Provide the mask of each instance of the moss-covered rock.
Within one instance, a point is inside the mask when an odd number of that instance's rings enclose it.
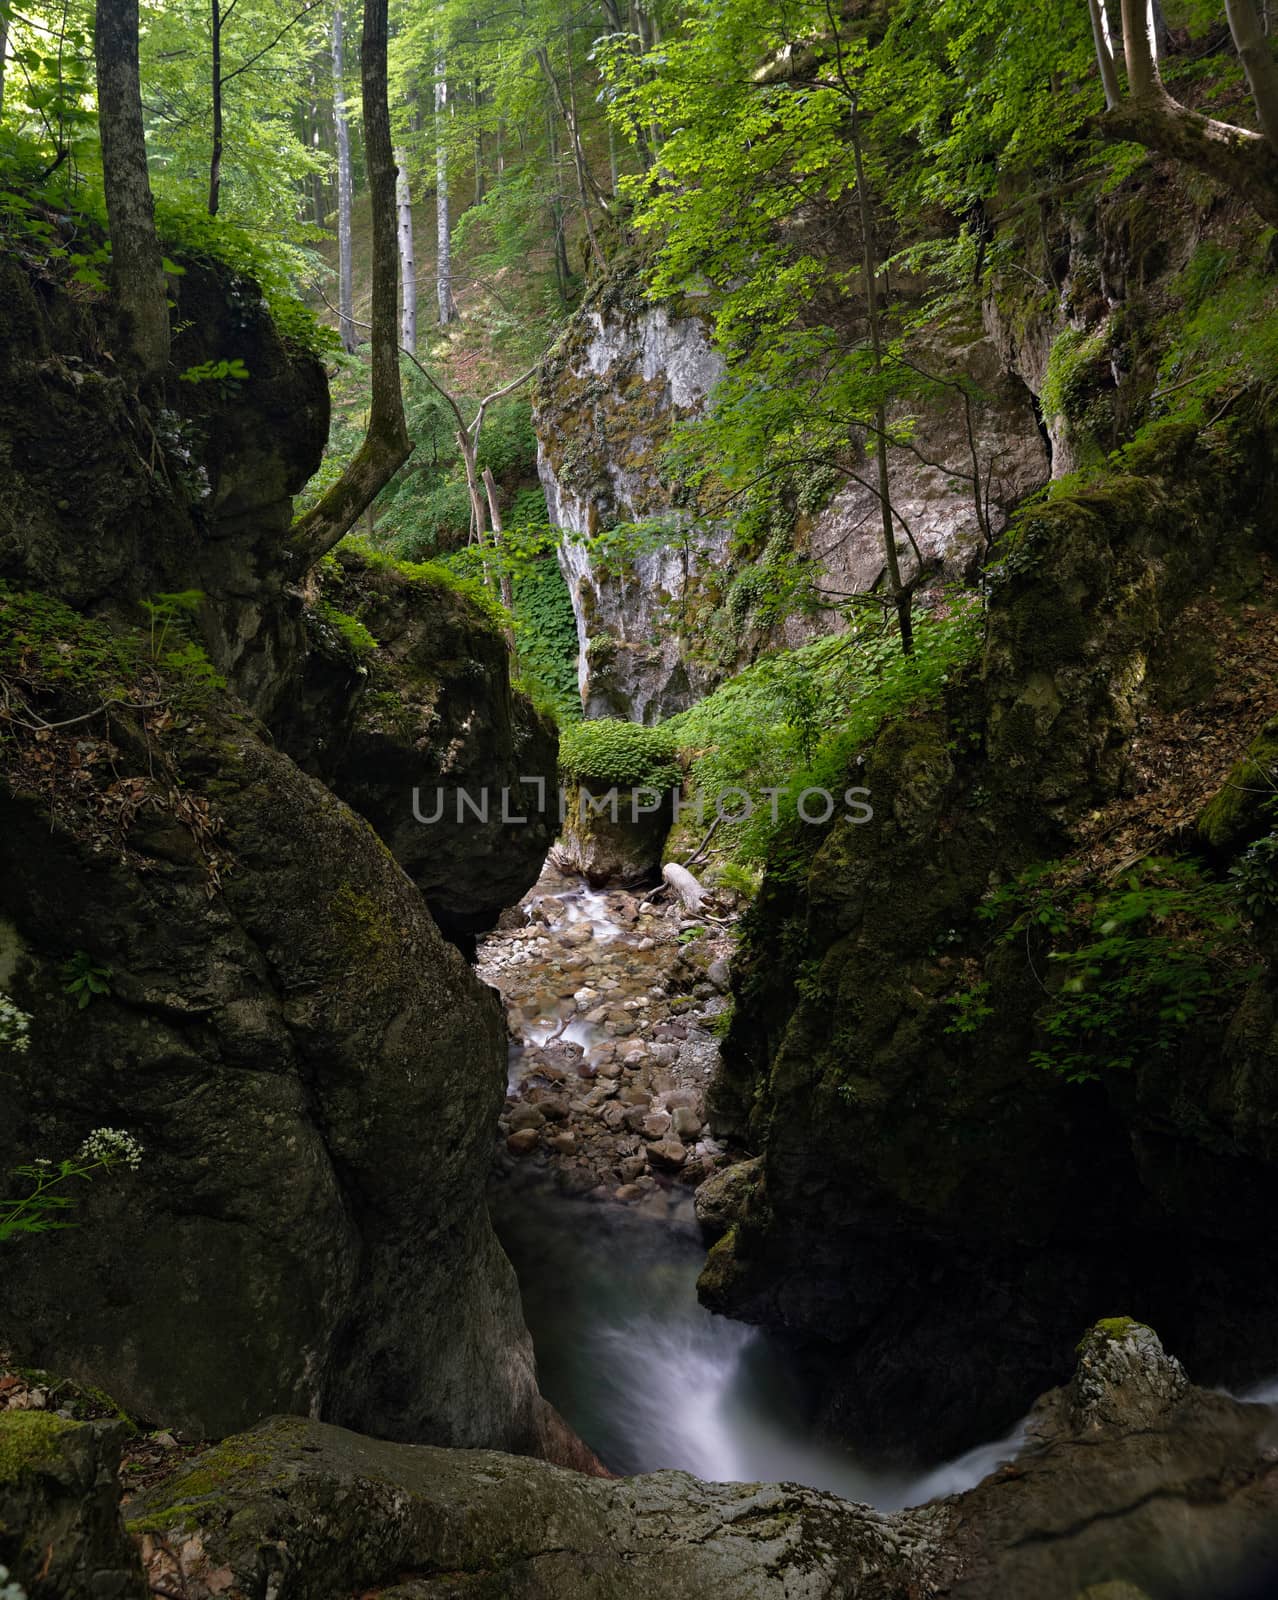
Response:
[[[295,692],[284,700],[272,722],[283,747],[370,822],[419,889],[442,929],[463,944],[488,927],[534,883],[557,829],[555,728],[510,681],[510,656],[501,627],[478,584],[459,582],[443,568],[397,563],[372,552],[342,547],[315,572],[308,618],[308,649],[299,666]],[[369,648],[352,649],[352,630],[332,627],[333,614],[345,615],[373,642]]]
[[[147,1591],[133,1546],[125,1535],[119,1518],[117,1478],[121,1428],[104,1424],[85,1425],[42,1411],[0,1411],[0,1588],[4,1569],[32,1600],[84,1600],[88,1595],[106,1600],[141,1600]]]
[[[206,1436],[228,1432],[281,1405],[361,1421],[383,1432],[460,1443],[537,1444],[541,1414],[513,1276],[489,1228],[482,1196],[490,1139],[504,1089],[505,1029],[497,1003],[434,925],[422,899],[371,827],[275,747],[264,729],[220,689],[191,702],[165,673],[150,670],[120,698],[165,712],[118,708],[92,729],[79,721],[45,739],[30,728],[0,746],[0,817],[11,854],[0,892],[0,913],[17,931],[22,956],[8,987],[34,1017],[30,1049],[0,1075],[0,1168],[73,1151],[93,1126],[126,1127],[146,1149],[140,1173],[83,1187],[72,1229],[27,1237],[7,1247],[0,1335],[21,1357],[102,1385],[138,1416]],[[115,668],[64,689],[45,681],[39,704],[55,723],[107,697]],[[77,950],[112,975],[87,1014],[66,989],[60,967]]]
[[[371,1591],[400,1600],[652,1600],[690,1600],[718,1592],[738,1600],[894,1600],[921,1594],[950,1594],[961,1600],[1074,1600],[1088,1584],[1129,1583],[1158,1596],[1221,1591],[1277,1555],[1278,1470],[1270,1458],[1271,1411],[1192,1387],[1149,1328],[1125,1318],[1125,1330],[1088,1334],[1072,1384],[1042,1397],[1005,1454],[1017,1461],[963,1494],[947,1496],[944,1475],[916,1487],[931,1503],[888,1515],[795,1485],[702,1483],[678,1471],[605,1481],[490,1452],[459,1452],[384,1443],[300,1418],[274,1418],[192,1462],[130,1502],[126,1513],[153,1586],[199,1600],[227,1591],[254,1600],[318,1600]]]
[[[1278,801],[1278,719],[1270,721],[1249,747],[1246,754],[1230,772],[1224,786],[1204,810],[1197,824],[1198,834],[1209,849],[1228,855],[1233,854],[1263,833],[1270,831]]]
[[[1032,1065],[1052,971],[1029,935],[1001,943],[979,911],[987,894],[1029,868],[1079,852],[1079,882],[1104,859],[1104,816],[1130,817],[1141,739],[1168,699],[1184,705],[1183,674],[1164,696],[1161,679],[1183,637],[1220,651],[1231,635],[1195,619],[1204,570],[1266,608],[1258,554],[1273,548],[1270,427],[1262,416],[1203,435],[1181,426],[1161,430],[1099,484],[1030,508],[1012,531],[994,575],[982,675],[952,685],[943,710],[904,716],[881,730],[848,780],[868,787],[875,817],[863,827],[836,823],[816,842],[784,840],[751,912],[734,971],[736,1005],[711,1099],[712,1126],[762,1155],[765,1174],[711,1259],[702,1292],[714,1309],[785,1331],[819,1375],[813,1404],[858,1444],[954,1451],[1009,1424],[1037,1390],[1066,1375],[1076,1330],[1119,1301],[1158,1325],[1214,1377],[1254,1375],[1278,1301],[1278,1274],[1268,1270],[1263,1211],[1278,1201],[1278,1045],[1269,975],[1239,1001],[1225,989],[1170,1053],[1152,1052],[1137,1071],[1080,1087]],[[1222,776],[1234,760],[1226,709],[1206,715]],[[1220,673],[1197,673],[1208,695],[1227,693]]]
[[[678,1471],[607,1482],[488,1452],[456,1452],[392,1445],[298,1418],[277,1418],[236,1439],[130,1504],[127,1516],[154,1582],[183,1571],[191,1600],[215,1593],[209,1577],[224,1573],[244,1596],[312,1600],[389,1586],[403,1594],[514,1596],[535,1600],[690,1600],[718,1590],[739,1600],[830,1600],[853,1592],[870,1600],[889,1600],[930,1566],[937,1516],[926,1511],[891,1519],[815,1491],[785,1485],[703,1484]]]

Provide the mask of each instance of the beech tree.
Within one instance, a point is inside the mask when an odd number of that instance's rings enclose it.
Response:
[[[1103,0],[1088,0],[1099,69],[1107,106],[1102,125],[1110,137],[1139,144],[1199,169],[1243,197],[1267,223],[1278,226],[1278,66],[1252,0],[1224,0],[1229,29],[1245,74],[1260,127],[1259,132],[1201,114],[1181,104],[1166,89],[1158,63],[1156,14],[1150,0],[1120,0],[1126,94],[1122,90]]]
[[[111,274],[116,298],[127,320],[131,352],[147,375],[160,376],[168,360],[170,341],[166,286],[162,255],[155,226],[153,198],[148,173],[140,87],[138,0],[98,0],[95,21],[95,53],[104,190],[112,250]]]
[[[289,543],[299,568],[306,570],[337,544],[412,452],[404,412],[399,363],[398,324],[398,250],[396,220],[396,164],[392,145],[387,82],[388,0],[365,0],[361,56],[362,109],[371,212],[372,254],[371,333],[371,404],[364,442],[337,481],[294,526]]]
[[[331,59],[332,65],[334,130],[336,150],[339,275],[339,336],[346,353],[353,353],[357,347],[353,308],[352,219],[353,189],[349,127],[346,97],[344,53],[343,12],[340,0],[333,12],[331,27]]]

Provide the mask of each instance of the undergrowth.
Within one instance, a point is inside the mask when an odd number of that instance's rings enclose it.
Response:
[[[717,797],[730,789],[743,789],[756,800],[764,788],[780,790],[775,805],[757,802],[750,817],[721,825],[718,838],[738,864],[763,863],[778,829],[795,819],[798,797],[808,788],[843,794],[854,759],[887,719],[936,698],[953,675],[976,656],[981,642],[982,612],[977,598],[963,594],[951,598],[943,615],[922,613],[916,619],[914,652],[906,657],[891,629],[868,623],[765,658],[727,681],[705,699],[661,725],[690,760],[690,782],[707,801],[707,820],[713,815]],[[725,813],[743,809],[737,800],[724,805]]]

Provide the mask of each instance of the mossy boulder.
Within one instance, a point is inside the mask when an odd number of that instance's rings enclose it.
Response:
[[[1278,718],[1268,723],[1229,775],[1224,786],[1208,805],[1198,820],[1197,830],[1204,844],[1211,850],[1228,856],[1233,855],[1262,834],[1271,831],[1278,806]]]
[[[154,1583],[181,1571],[188,1600],[205,1600],[221,1581],[253,1600],[318,1600],[375,1589],[408,1595],[518,1597],[532,1600],[693,1600],[717,1591],[741,1600],[834,1600],[847,1594],[889,1600],[929,1567],[936,1516],[925,1511],[893,1519],[793,1485],[705,1484],[677,1471],[609,1482],[490,1452],[453,1452],[390,1444],[299,1418],[274,1418],[133,1500],[126,1515]]]
[[[359,1421],[387,1435],[535,1447],[541,1412],[513,1275],[490,1230],[482,1198],[488,1151],[504,1088],[505,1028],[499,1005],[433,923],[422,898],[369,824],[285,756],[244,709],[218,691],[197,708],[177,701],[164,719],[120,709],[100,735],[79,724],[46,740],[11,738],[0,750],[0,821],[10,848],[0,914],[16,931],[20,956],[7,988],[34,1017],[29,1050],[0,1074],[0,1168],[71,1152],[99,1124],[129,1129],[146,1149],[140,1172],[83,1187],[72,1228],[6,1246],[0,1337],[21,1358],[103,1386],[137,1417],[207,1437],[229,1432],[280,1406]],[[65,988],[60,967],[77,950],[111,975],[86,1011]],[[53,722],[82,702],[70,694],[41,703]],[[162,690],[151,681],[123,697],[142,704]]]
[[[109,1424],[83,1425],[45,1411],[0,1411],[0,1566],[34,1600],[84,1600],[88,1596],[109,1600],[140,1600],[148,1593],[134,1550],[119,1519],[117,1474],[123,1429]]]
[[[395,562],[375,552],[342,547],[315,572],[307,612],[308,645],[293,692],[272,722],[283,747],[371,823],[426,899],[436,922],[463,945],[491,926],[534,883],[556,832],[556,729],[510,681],[510,653],[500,624],[480,585],[459,581],[443,568]],[[349,619],[343,628],[332,624],[333,615]]]
[[[560,771],[564,792],[564,811],[554,857],[563,870],[584,875],[593,884],[638,884],[657,875],[674,811],[673,797],[682,777],[674,738],[660,727],[650,728],[635,722],[603,718],[585,721],[566,730],[560,748]]]
[[[913,1486],[926,1505],[886,1514],[793,1484],[704,1483],[673,1470],[608,1481],[486,1451],[448,1451],[379,1441],[301,1418],[273,1418],[190,1462],[131,1501],[125,1511],[153,1587],[199,1600],[230,1591],[252,1600],[318,1600],[371,1592],[404,1600],[652,1600],[695,1600],[716,1592],[740,1600],[896,1600],[906,1595],[945,1594],[960,1600],[1073,1600],[1089,1585],[1129,1584],[1156,1596],[1221,1593],[1278,1555],[1278,1470],[1271,1458],[1272,1412],[1191,1386],[1149,1328],[1124,1318],[1124,1330],[1089,1333],[1072,1383],[1042,1397],[1016,1435],[990,1454],[991,1472],[973,1489],[954,1495],[944,1472]]]

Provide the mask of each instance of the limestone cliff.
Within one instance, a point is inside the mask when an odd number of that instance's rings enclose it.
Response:
[[[703,301],[689,295],[676,306],[647,302],[635,274],[626,272],[598,287],[566,329],[539,376],[534,418],[539,442],[539,466],[552,523],[568,531],[559,552],[577,615],[580,648],[579,677],[586,714],[651,722],[683,710],[765,645],[795,644],[841,624],[833,611],[765,628],[729,607],[731,581],[765,558],[738,548],[732,521],[692,523],[685,492],[667,476],[662,454],[677,423],[703,413],[723,372]],[[999,529],[1007,508],[1050,475],[1029,389],[1000,359],[994,340],[976,326],[927,351],[928,362],[941,372],[962,373],[980,388],[969,439],[965,408],[954,390],[939,389],[919,415],[912,452],[893,453],[891,498],[927,561],[952,576],[967,570],[983,542],[970,486],[948,469],[971,470],[971,451],[976,450]],[[814,483],[781,518],[776,537],[823,566],[823,587],[835,594],[865,593],[883,582],[884,567],[875,493],[868,483]],[[620,524],[649,520],[680,529],[661,547],[640,555],[619,574],[572,535],[596,536]]]

